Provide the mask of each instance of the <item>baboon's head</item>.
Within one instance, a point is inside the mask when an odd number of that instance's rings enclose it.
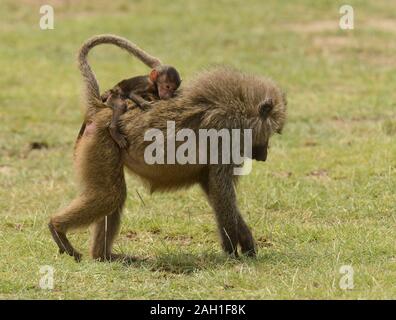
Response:
[[[269,138],[275,133],[281,134],[286,118],[286,108],[287,104],[286,95],[277,89],[258,103],[256,107],[258,116],[253,126],[254,137],[253,141],[252,158],[259,161],[266,161],[267,157]]]
[[[285,93],[271,80],[261,77],[228,70],[224,79],[228,79],[227,92],[228,109],[227,116],[234,125],[239,121],[241,129],[252,129],[252,158],[259,161],[266,161],[267,155],[269,140],[272,135],[281,133],[285,123],[287,102]]]
[[[215,128],[219,130],[225,128],[232,129],[236,128],[243,129],[252,129],[252,158],[261,161],[265,161],[267,157],[268,142],[270,137],[276,133],[281,134],[286,118],[286,107],[287,105],[286,96],[278,86],[271,80],[253,75],[247,74],[228,68],[221,67],[203,73],[190,82],[189,86],[185,88],[184,94],[190,101],[191,105],[199,105],[203,111],[202,121],[201,124],[205,127]]]

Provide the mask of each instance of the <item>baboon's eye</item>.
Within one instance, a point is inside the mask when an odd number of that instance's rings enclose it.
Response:
[[[266,99],[266,100],[260,103],[259,108],[259,113],[260,117],[261,117],[265,120],[267,119],[269,115],[273,108],[274,104],[272,100],[273,99]]]

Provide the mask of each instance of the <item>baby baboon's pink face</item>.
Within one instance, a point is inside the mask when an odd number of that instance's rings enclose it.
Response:
[[[174,96],[175,92],[179,86],[179,83],[174,82],[169,79],[165,76],[160,76],[158,79],[157,85],[159,98],[165,100],[172,98]]]

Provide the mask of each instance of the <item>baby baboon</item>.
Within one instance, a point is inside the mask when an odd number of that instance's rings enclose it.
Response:
[[[113,109],[113,114],[109,129],[112,137],[121,148],[126,148],[126,138],[119,132],[118,123],[120,117],[127,109],[127,104],[126,99],[131,99],[136,105],[142,109],[147,109],[150,105],[149,101],[153,101],[161,99],[165,100],[173,97],[181,82],[180,76],[178,72],[174,67],[167,65],[163,65],[157,58],[153,57],[134,44],[122,38],[111,35],[104,35],[90,38],[80,50],[79,59],[79,66],[82,71],[86,69],[90,71],[89,65],[80,63],[86,61],[88,53],[92,48],[100,44],[114,44],[128,51],[152,69],[149,75],[138,76],[123,80],[111,89],[107,91],[101,96],[101,101]],[[98,87],[95,77],[91,71],[87,80],[91,82],[94,88]],[[85,120],[80,130],[77,140],[78,141],[84,133],[86,125]]]
[[[124,167],[136,174],[154,190],[169,190],[187,187],[194,184],[200,184],[215,213],[224,251],[237,257],[239,245],[243,254],[255,256],[256,252],[254,241],[250,230],[240,214],[237,204],[234,186],[236,177],[232,174],[236,164],[149,164],[145,161],[144,152],[150,141],[144,141],[145,132],[152,128],[161,130],[166,141],[167,120],[175,121],[176,132],[183,128],[188,128],[196,132],[201,129],[251,129],[253,148],[252,159],[266,161],[268,140],[272,134],[281,132],[286,116],[286,104],[285,95],[273,82],[253,75],[248,75],[226,68],[219,68],[201,73],[184,88],[182,93],[173,99],[156,101],[155,107],[143,113],[135,108],[127,111],[120,119],[121,127],[129,143],[126,150],[119,149],[112,139],[107,129],[108,122],[111,117],[111,110],[101,108],[99,89],[95,78],[86,60],[79,60],[87,89],[87,113],[91,117],[83,136],[77,144],[75,161],[82,187],[78,196],[65,208],[50,218],[49,228],[61,252],[65,252],[79,261],[81,256],[68,241],[66,234],[69,230],[89,225],[93,225],[91,252],[92,258],[104,260],[127,259],[112,253],[112,245],[120,226],[121,213],[126,197],[126,186],[124,176]],[[222,148],[217,151],[221,156]]]
[[[127,108],[126,99],[131,99],[136,105],[142,109],[146,110],[152,105],[146,100],[153,101],[161,99],[164,100],[172,98],[181,83],[181,79],[179,73],[174,67],[166,65],[160,65],[152,69],[149,75],[138,76],[123,80],[114,87],[106,92],[101,97],[103,102],[104,102],[113,108],[113,114],[110,126],[110,134],[119,146],[122,148],[126,148],[126,138],[119,132],[118,123],[121,115],[126,112]]]

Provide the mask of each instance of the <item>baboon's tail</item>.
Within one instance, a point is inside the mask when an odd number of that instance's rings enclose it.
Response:
[[[97,107],[102,104],[100,98],[100,94],[99,85],[95,75],[88,63],[87,56],[90,50],[94,47],[101,44],[112,44],[124,49],[136,57],[141,61],[151,68],[162,64],[160,60],[150,55],[133,43],[126,39],[121,37],[109,34],[105,34],[92,37],[85,42],[80,49],[78,55],[78,65],[83,77],[86,88],[86,102],[88,105],[88,113],[95,113]]]

